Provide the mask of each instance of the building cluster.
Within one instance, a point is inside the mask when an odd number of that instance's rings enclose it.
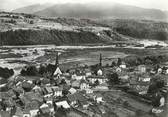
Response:
[[[49,117],[60,116],[65,113],[76,112],[75,114],[81,114],[91,116],[95,115],[95,110],[91,106],[99,104],[105,103],[106,101],[102,95],[95,92],[100,91],[107,91],[111,90],[109,87],[109,78],[106,74],[113,73],[117,73],[120,81],[118,85],[123,86],[127,86],[131,90],[133,90],[139,94],[144,96],[147,92],[152,80],[152,75],[155,76],[168,75],[168,68],[165,66],[159,67],[156,69],[152,69],[148,70],[148,67],[144,65],[140,65],[134,68],[128,68],[124,61],[119,66],[113,67],[102,67],[101,61],[103,59],[100,55],[100,64],[99,62],[100,67],[96,71],[96,73],[89,68],[90,67],[85,68],[81,67],[71,69],[67,72],[63,74],[56,59],[56,68],[53,74],[52,78],[39,78],[29,79],[25,77],[19,76],[6,84],[11,87],[7,92],[0,92],[0,104],[1,102],[0,108],[2,117],[42,117]],[[99,114],[105,113],[105,111],[102,106],[99,110]],[[163,103],[158,106],[164,106],[164,99]],[[161,79],[161,77],[158,78]]]

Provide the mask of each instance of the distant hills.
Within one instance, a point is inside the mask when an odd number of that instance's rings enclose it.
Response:
[[[155,9],[147,9],[133,6],[120,4],[117,3],[109,4],[92,3],[86,4],[68,3],[66,4],[37,4],[13,10],[13,12],[26,13],[36,14],[37,15],[51,17],[66,17],[85,18],[100,18],[105,19],[109,18],[128,19],[138,19],[155,20],[168,21],[168,12]]]
[[[23,13],[32,14],[36,12],[41,11],[52,6],[54,4],[50,4],[49,3],[45,4],[36,4],[24,7],[19,8],[12,11],[12,12],[19,13]]]

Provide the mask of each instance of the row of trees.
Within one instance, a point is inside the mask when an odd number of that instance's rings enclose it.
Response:
[[[127,62],[125,63],[131,66],[135,66],[143,64],[150,65],[155,65],[160,63],[165,62],[168,60],[168,57],[165,55],[159,55],[157,56],[156,54],[155,56],[151,56],[139,57],[131,57],[125,58],[125,60],[123,61]]]
[[[0,67],[0,77],[4,78],[8,78],[14,75],[14,70],[13,69],[5,68]]]
[[[39,69],[35,68],[37,67],[33,65],[24,67],[21,71],[21,75],[26,76],[40,76],[38,75],[43,76],[47,76],[45,77],[51,76],[54,71],[56,68],[56,66],[51,64],[47,64],[49,65],[44,66],[46,65],[40,65],[40,68]]]

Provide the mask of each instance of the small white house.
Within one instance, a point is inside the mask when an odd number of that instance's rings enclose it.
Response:
[[[72,95],[73,94],[77,92],[78,91],[74,88],[70,88],[69,91]]]
[[[125,62],[121,62],[123,63],[118,67],[125,69],[126,67],[126,66]]]
[[[90,94],[94,92],[93,91],[92,89],[85,89],[86,93],[86,94]]]
[[[96,83],[94,82],[98,80],[99,82],[99,84],[105,83],[107,80],[108,79],[103,76],[90,76],[87,78],[89,81],[90,82],[93,84]]]
[[[81,80],[80,84],[80,88],[81,90],[88,89],[89,88],[89,84],[84,80]]]
[[[103,72],[100,68],[97,72],[97,75],[102,76],[103,74]]]
[[[66,102],[68,101],[62,101],[54,103],[58,106],[56,107],[61,107],[61,106],[66,109],[69,109],[70,107],[70,105]]]
[[[90,72],[86,72],[86,77],[91,76],[93,74]]]
[[[166,71],[166,74],[168,74],[168,68]]]
[[[158,68],[157,73],[160,74],[162,73],[162,68]]]
[[[121,72],[123,70],[119,67],[117,67],[116,70],[116,72]]]
[[[150,82],[151,78],[145,78],[141,81],[146,82]]]
[[[102,96],[98,95],[96,95],[95,97],[94,95],[94,100],[98,103],[99,103],[103,102],[103,100]]]
[[[40,109],[33,109],[35,110],[30,110],[30,113],[31,117],[35,117],[37,114],[39,110]]]
[[[107,83],[103,83],[95,87],[95,89],[100,90],[108,90],[108,86]]]
[[[78,75],[74,74],[70,77],[74,80],[81,80],[86,78],[85,75]]]

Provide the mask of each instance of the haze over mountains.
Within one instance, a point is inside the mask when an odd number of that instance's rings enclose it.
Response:
[[[117,3],[109,4],[91,3],[87,4],[71,3],[67,3],[65,4],[37,4],[21,8],[13,10],[13,12],[24,13],[29,13],[38,15],[42,16],[53,17],[66,17],[85,18],[100,18],[104,19],[111,18],[130,19],[142,19],[153,20],[168,21],[168,12],[155,9],[147,9],[133,6],[120,4]]]

